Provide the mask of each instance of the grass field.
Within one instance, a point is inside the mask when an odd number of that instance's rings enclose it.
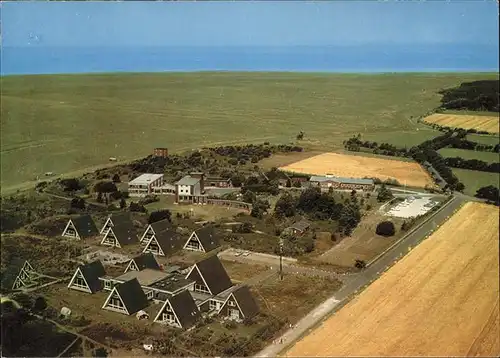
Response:
[[[475,159],[484,161],[488,163],[494,163],[499,162],[499,153],[468,150],[452,148],[443,148],[438,151],[442,156],[446,158],[453,157],[459,157],[463,158],[467,160]]]
[[[369,75],[268,73],[191,73],[187,74],[166,73],[162,74],[143,74],[10,76],[1,78],[2,95],[1,124],[1,181],[2,193],[9,190],[22,189],[38,176],[49,171],[74,175],[107,163],[110,156],[125,160],[148,155],[154,146],[166,146],[172,151],[187,150],[202,146],[251,142],[291,142],[301,129],[306,133],[306,140],[332,150],[342,146],[342,141],[354,134],[363,133],[371,140],[394,140],[403,142],[408,135],[413,143],[420,141],[421,132],[432,137],[434,132],[415,122],[416,118],[439,105],[441,96],[438,91],[467,81],[495,78],[496,74],[403,74]]]
[[[468,134],[466,138],[471,141],[472,141],[483,144],[490,145],[495,145],[499,143],[500,142],[500,138],[499,136],[485,135],[472,134]]]
[[[432,114],[424,119],[425,122],[433,124],[437,124],[441,126],[454,128],[475,129],[479,131],[486,131],[490,133],[499,133],[499,121],[498,114],[493,113],[491,116],[479,115],[448,114]]]
[[[378,157],[372,156],[350,155],[334,153],[325,153],[299,161],[289,165],[279,168],[285,171],[319,175],[330,174],[343,177],[361,178],[366,177],[375,177],[382,180],[391,179],[395,179],[401,184],[418,187],[433,186],[433,181],[426,171],[418,164],[414,162],[384,159]]]
[[[498,207],[477,203],[467,203],[452,218],[357,297],[319,327],[292,347],[286,356],[415,356],[500,356],[500,350],[498,258],[499,254]]]
[[[457,177],[465,186],[464,193],[470,195],[474,195],[479,188],[492,185],[499,188],[500,176],[498,173],[493,173],[476,171],[468,170],[464,169],[452,168],[452,171]]]

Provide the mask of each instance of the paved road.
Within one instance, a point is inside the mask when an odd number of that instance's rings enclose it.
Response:
[[[358,273],[349,275],[344,278],[344,284],[341,289],[298,322],[296,326],[288,330],[277,342],[270,345],[260,352],[256,354],[256,357],[274,357],[279,355],[283,351],[289,347],[302,336],[307,333],[323,320],[347,303],[351,297],[364,287],[373,281],[377,278],[400,258],[424,239],[433,231],[446,221],[466,200],[462,197],[457,197],[451,201],[443,209],[433,216],[424,224],[416,230],[407,236],[383,256],[366,269]]]

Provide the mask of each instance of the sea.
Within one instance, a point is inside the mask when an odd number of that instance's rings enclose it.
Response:
[[[306,46],[284,47],[153,47],[83,47],[79,46],[65,47],[28,46],[22,47],[1,47],[0,72],[2,76],[28,74],[45,74],[109,72],[236,71],[277,71],[362,73],[407,72],[499,72],[499,46],[440,44],[442,45],[396,45],[330,46],[316,47]]]

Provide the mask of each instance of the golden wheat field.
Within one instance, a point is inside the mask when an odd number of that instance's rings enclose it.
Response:
[[[466,115],[444,114],[434,114],[424,118],[424,121],[429,123],[436,124],[447,127],[469,129],[473,129],[490,132],[491,133],[499,133],[499,116],[482,116]]]
[[[311,333],[298,342],[285,354],[289,357],[310,356],[500,356],[499,299],[499,239],[498,208],[479,203],[467,203],[439,229],[384,274],[357,297]]]
[[[342,177],[360,178],[369,177],[378,178],[382,180],[391,179],[397,180],[400,184],[417,187],[433,186],[434,184],[431,178],[428,174],[418,163],[364,156],[333,153],[324,153],[294,163],[280,168],[285,171],[309,174],[320,175],[331,174]]]

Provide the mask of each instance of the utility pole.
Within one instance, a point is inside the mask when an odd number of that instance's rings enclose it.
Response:
[[[284,243],[283,238],[280,237],[279,243],[280,247],[280,270],[279,268],[280,274],[280,280],[283,280],[283,270],[282,263],[283,247]]]

